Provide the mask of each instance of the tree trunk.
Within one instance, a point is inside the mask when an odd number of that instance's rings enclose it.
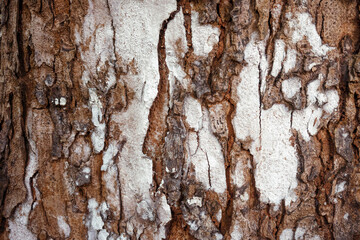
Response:
[[[359,7],[357,1],[343,0],[219,0],[215,1],[159,0],[69,0],[2,0],[1,4],[0,143],[0,239],[282,239],[360,239],[360,170],[359,159],[360,137],[360,102]]]

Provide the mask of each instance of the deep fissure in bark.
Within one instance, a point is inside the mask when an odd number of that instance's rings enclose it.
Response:
[[[180,5],[178,1],[177,5],[177,9],[171,13],[168,19],[164,20],[160,29],[158,47],[157,46],[158,53],[159,71],[160,77],[158,87],[158,93],[151,107],[149,115],[149,124],[148,131],[145,138],[143,146],[143,152],[153,160],[154,184],[155,190],[157,190],[160,184],[163,177],[164,166],[163,165],[163,160],[161,156],[161,150],[164,142],[164,138],[166,134],[167,130],[166,117],[167,119],[169,104],[169,85],[168,80],[169,70],[166,63],[166,56],[165,35],[168,23],[171,21],[180,10]]]

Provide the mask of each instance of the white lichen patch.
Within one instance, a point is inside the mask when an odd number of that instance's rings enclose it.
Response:
[[[346,182],[344,181],[336,185],[335,189],[335,193],[340,193],[344,191],[346,186]]]
[[[208,158],[205,151],[200,147],[199,148],[194,155],[190,157],[190,160],[193,165],[194,165],[195,169],[196,177],[197,181],[201,182],[203,185],[205,189],[210,189],[209,167]]]
[[[86,141],[85,141],[81,138],[77,140],[76,139],[73,145],[71,146],[71,150],[70,161],[78,165],[82,162],[86,162],[89,160],[91,153],[91,145]]]
[[[232,240],[239,239],[243,239],[243,232],[239,223],[236,219],[235,222],[236,223],[232,226],[232,230],[230,235]]]
[[[282,91],[284,95],[285,98],[289,99],[293,98],[296,94],[300,92],[301,86],[301,81],[299,78],[295,77],[289,79],[287,79],[282,82]]]
[[[64,217],[62,216],[58,216],[57,219],[58,226],[62,235],[62,236],[66,238],[70,236],[71,229],[69,225],[67,223]]]
[[[84,167],[82,170],[82,172],[86,174],[90,174],[91,170],[89,167]]]
[[[175,15],[173,20],[168,23],[167,29],[165,35],[166,57],[166,63],[169,70],[169,78],[168,76],[169,84],[169,92],[171,97],[173,95],[174,85],[176,83],[181,83],[182,87],[186,89],[189,83],[186,79],[186,74],[183,69],[181,63],[188,49],[186,40],[186,36],[184,24],[184,19],[182,9]],[[174,99],[170,98],[169,106],[172,107],[173,100]]]
[[[285,43],[283,40],[279,39],[278,38],[275,42],[274,60],[272,68],[271,74],[273,77],[277,77],[280,72],[282,67],[282,63],[285,57]]]
[[[336,90],[332,90],[320,91],[320,85],[322,76],[319,74],[319,78],[311,82],[307,86],[307,107],[301,110],[294,111],[293,116],[293,123],[292,127],[298,131],[304,139],[304,140],[309,141],[311,136],[316,135],[321,126],[321,118],[328,118],[335,110],[338,106],[339,100],[338,94]]]
[[[9,238],[11,240],[23,239],[24,240],[33,240],[37,238],[27,227],[29,216],[32,206],[34,200],[30,181],[38,169],[38,150],[36,144],[34,140],[33,131],[33,119],[37,119],[36,113],[29,109],[26,121],[27,125],[28,142],[30,147],[29,156],[29,160],[26,167],[25,178],[25,185],[27,192],[26,199],[21,205],[16,208],[13,219],[9,219],[9,227],[10,231]],[[37,187],[35,189],[37,198],[39,196]]]
[[[214,27],[210,25],[200,25],[199,20],[199,13],[193,10],[191,15],[192,41],[194,50],[194,54],[198,56],[207,57],[207,56],[216,44],[218,43],[219,39],[220,32],[219,28]]]
[[[206,189],[211,189],[220,194],[224,193],[226,189],[226,182],[224,162],[224,157],[222,153],[222,149],[220,143],[214,135],[211,129],[211,125],[209,117],[209,112],[205,109],[202,110],[199,102],[195,99],[191,97],[187,97],[184,104],[186,121],[192,128],[198,131],[198,139],[196,134],[190,133],[188,140],[189,152],[191,153],[190,157],[190,161],[194,166],[197,180],[202,183]]]
[[[121,200],[120,199],[120,186],[118,176],[118,166],[114,163],[114,159],[118,153],[119,149],[115,141],[112,141],[106,150],[103,154],[103,163],[100,170],[104,172],[103,176],[103,180],[105,183],[105,189],[106,187],[105,195],[106,201],[109,205],[113,213],[116,217],[120,216],[121,207],[120,204]]]
[[[265,44],[263,41],[258,41],[257,38],[258,38],[257,34],[253,34],[250,41],[246,47],[244,53],[244,58],[247,64],[241,71],[240,76],[241,81],[237,87],[237,96],[239,96],[239,99],[236,105],[236,114],[233,120],[234,129],[237,138],[241,140],[245,140],[250,137],[250,138],[255,139],[259,137],[260,133],[259,114],[260,116],[259,74],[259,66],[261,58],[259,48],[263,48]]]
[[[283,69],[285,73],[287,73],[294,68],[295,68],[296,64],[297,56],[297,51],[288,47],[286,55],[286,58],[283,64]]]
[[[174,0],[128,1],[121,1],[109,0],[110,13],[112,17],[115,31],[115,50],[122,60],[122,64],[128,64],[132,62],[135,70],[129,72],[122,78],[128,89],[132,89],[133,95],[132,100],[128,104],[126,110],[120,113],[113,113],[110,121],[117,125],[121,132],[121,138],[125,138],[125,142],[119,155],[117,166],[119,173],[118,177],[121,188],[121,201],[123,205],[123,221],[127,222],[126,229],[128,233],[133,234],[133,229],[136,229],[135,239],[140,237],[145,227],[152,227],[155,233],[158,227],[155,222],[151,222],[150,217],[145,220],[138,214],[137,207],[139,200],[144,201],[154,209],[154,202],[150,188],[153,181],[153,169],[152,160],[145,155],[142,150],[144,139],[148,130],[149,122],[148,117],[149,111],[158,92],[159,74],[157,45],[158,47],[159,35],[163,21],[169,18],[171,12],[175,11],[178,3]],[[142,224],[143,221],[147,221],[147,224]]]
[[[190,128],[194,129],[195,131],[199,131],[200,128],[202,128],[202,115],[203,117],[202,108],[200,102],[196,99],[192,97],[188,96],[190,97],[185,98],[184,103],[184,112],[186,119],[186,121]]]
[[[190,205],[194,205],[200,207],[202,206],[202,198],[198,197],[192,197],[192,198],[187,200],[187,203]]]
[[[283,198],[287,206],[297,198],[293,190],[297,187],[296,173],[298,161],[296,151],[290,140],[292,136],[292,128],[296,129],[306,141],[318,132],[322,125],[322,119],[328,119],[338,106],[339,98],[336,90],[321,91],[322,75],[318,79],[309,83],[307,87],[307,103],[305,109],[292,111],[282,104],[275,104],[270,109],[264,110],[260,100],[259,86],[262,94],[264,93],[268,63],[265,57],[265,41],[259,41],[258,34],[254,33],[244,51],[244,59],[247,63],[240,72],[237,90],[238,101],[236,105],[236,116],[232,119],[236,136],[239,140],[250,143],[250,151],[254,158],[256,165],[255,176],[256,186],[260,192],[260,199],[265,202],[273,203],[279,205]],[[292,45],[287,46],[285,40],[281,39],[275,40],[275,45],[271,75],[276,78],[282,69],[286,74],[296,67],[297,52],[293,49],[293,45],[302,40],[307,39],[310,44],[312,53],[316,56],[324,57],[331,48],[323,44],[308,13],[297,13],[294,18],[288,12],[289,30]],[[281,89],[285,99],[289,100],[299,95],[302,87],[300,78],[294,77],[282,82]]]
[[[296,149],[290,144],[291,132],[291,113],[284,105],[278,104],[267,110],[263,110],[260,102],[259,87],[260,83],[259,74],[259,67],[262,63],[261,59],[264,55],[264,41],[259,41],[257,34],[253,34],[251,40],[245,48],[245,60],[247,64],[240,73],[240,77],[241,81],[237,89],[237,94],[240,98],[236,106],[236,114],[233,120],[234,129],[237,138],[244,141],[252,139],[250,151],[254,157],[256,164],[256,170],[255,174],[256,186],[260,191],[260,197],[262,201],[276,204],[280,204],[282,199],[286,199],[287,205],[296,198],[293,191],[297,184],[296,176],[297,168],[297,162]]]
[[[295,232],[295,240],[298,240],[303,239],[304,234],[306,233],[306,229],[299,227],[298,226]]]
[[[306,38],[312,47],[312,51],[314,55],[322,57],[326,56],[328,51],[334,49],[326,45],[323,45],[320,35],[317,33],[315,24],[312,21],[311,15],[306,12],[297,12],[293,18],[291,13],[286,14],[289,21],[289,26],[293,32],[292,33],[291,39],[294,44]]]
[[[115,69],[115,48],[113,38],[115,33],[111,25],[112,21],[106,0],[95,1],[89,0],[88,12],[84,18],[84,22],[81,28],[75,30],[75,41],[79,49],[85,68],[82,74],[82,87],[86,89],[91,86],[92,88],[89,88],[89,93],[90,97],[89,104],[92,111],[92,121],[95,128],[91,135],[92,142],[95,154],[102,151],[104,147],[105,127],[105,123],[101,123],[103,118],[101,102],[97,96],[97,89],[100,89],[101,91],[106,93],[110,88],[114,86],[116,82]],[[66,100],[60,98],[60,106],[66,106]],[[99,76],[98,73],[106,71],[106,75],[105,78]],[[94,84],[97,88],[93,88]]]
[[[198,134],[194,132],[189,132],[187,139],[187,144],[188,150],[190,154],[190,156],[194,155],[197,151],[199,146],[198,139]]]
[[[89,4],[87,14],[84,18],[84,22],[81,28],[76,30],[75,35],[75,41],[79,48],[83,62],[86,67],[82,77],[85,88],[88,82],[88,81],[98,77],[98,72],[107,69],[107,73],[106,78],[101,80],[105,81],[105,90],[110,89],[116,82],[114,66],[115,59],[113,39],[114,33],[111,23],[111,17],[108,9],[106,0],[95,1],[89,0]]]
[[[155,220],[154,208],[152,207],[152,203],[151,203],[147,201],[143,200],[137,204],[136,211],[138,215],[139,215],[142,220],[146,220],[153,221]]]
[[[91,138],[95,154],[96,153],[98,153],[102,151],[104,147],[105,135],[105,128],[106,126],[104,120],[103,122],[102,104],[96,93],[96,89],[90,88],[89,91],[90,98],[89,100],[89,104],[91,108],[92,114],[92,122],[95,128],[91,134]]]
[[[280,236],[280,240],[292,240],[293,238],[293,236],[294,234],[292,229],[284,229],[281,234]]]
[[[9,230],[10,228],[9,239],[12,240],[16,240],[20,239],[27,240],[35,240],[38,238],[25,226],[27,225],[23,225],[23,223],[18,220],[20,217],[16,216],[15,217],[17,220],[13,221],[10,220],[9,223]]]
[[[231,180],[234,185],[239,188],[243,186],[246,182],[244,175],[244,168],[245,170],[247,166],[244,166],[240,161],[236,163],[234,173],[236,174],[232,174]]]
[[[249,195],[246,191],[244,194],[240,195],[240,200],[244,201],[244,202],[249,200]]]
[[[102,204],[100,206],[94,198],[90,198],[88,202],[88,209],[89,213],[86,219],[86,220],[85,224],[88,229],[88,239],[94,240],[99,239],[100,231],[104,232],[101,234],[104,234],[105,229],[103,229],[104,225],[104,222],[101,216],[101,210],[103,209]]]
[[[205,152],[206,158],[202,161],[207,161],[210,169],[209,174],[210,174],[211,188],[216,192],[220,194],[226,192],[226,181],[224,159],[221,146],[218,140],[214,135],[211,130],[210,122],[209,118],[209,114],[207,110],[205,110],[203,120],[203,128],[199,132],[199,142],[200,148]]]
[[[159,200],[158,204],[156,207],[157,217],[160,223],[159,225],[160,225],[157,235],[157,238],[160,239],[165,239],[166,237],[166,224],[171,221],[172,217],[170,206],[167,204],[167,200],[165,195],[162,195]]]
[[[117,155],[118,151],[118,146],[117,148],[116,143],[112,142],[111,142],[108,147],[106,151],[103,154],[103,163],[101,167],[101,171],[105,171],[109,168],[108,167],[114,164],[113,158]]]
[[[108,240],[109,233],[104,229],[103,229],[101,230],[100,230],[99,234],[98,232],[97,240]]]
[[[292,201],[296,200],[296,195],[294,195],[293,191],[297,186],[296,176],[298,163],[296,150],[289,140],[292,136],[291,129],[291,112],[282,104],[277,104],[267,110],[263,110],[261,117],[261,134],[252,146],[251,150],[257,163],[255,175],[256,182],[256,186],[260,191],[262,193],[260,197],[262,201],[280,204],[281,200],[284,199],[287,206]]]
[[[120,189],[118,168],[117,165],[113,164],[113,165],[108,166],[106,171],[103,175],[103,180],[105,183],[105,189],[106,187],[105,196],[106,201],[109,205],[109,206],[113,213],[116,217],[120,216],[121,207],[120,202],[121,202],[120,197]]]
[[[96,200],[92,198],[93,199],[89,199],[88,204],[89,215],[88,217],[87,226],[89,229],[98,230],[102,229],[102,228],[104,225],[104,223],[100,215],[100,213],[99,208],[98,210],[99,205]]]
[[[216,219],[219,223],[221,221],[222,217],[222,211],[223,210],[219,209],[215,216],[216,216]]]
[[[326,97],[327,101],[323,106],[323,110],[328,114],[330,114],[334,112],[338,106],[340,98],[339,99],[339,95],[337,91],[333,89],[334,90],[329,90],[325,92]]]

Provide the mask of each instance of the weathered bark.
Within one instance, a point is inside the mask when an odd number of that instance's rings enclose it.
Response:
[[[341,0],[255,0],[224,0],[210,1],[164,0],[156,1],[74,0],[70,1],[2,0],[1,4],[0,141],[0,235],[2,239],[360,239],[360,171],[359,160],[360,138],[360,111],[359,5],[357,1]]]

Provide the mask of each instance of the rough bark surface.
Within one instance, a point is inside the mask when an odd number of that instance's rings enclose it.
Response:
[[[347,0],[235,0],[196,1],[180,0],[2,0],[0,4],[1,31],[0,36],[0,239],[7,239],[297,239],[360,239],[360,168],[359,161],[360,139],[360,107],[359,2]]]

